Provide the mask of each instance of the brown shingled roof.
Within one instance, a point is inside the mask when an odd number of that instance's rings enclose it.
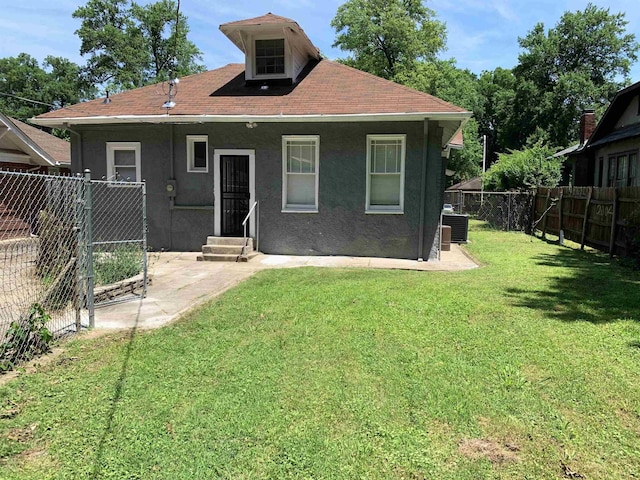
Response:
[[[291,23],[297,23],[296,21],[291,19],[273,14],[269,12],[267,14],[253,18],[230,22],[220,25],[221,29],[228,26],[240,26],[263,25],[268,24]]]
[[[60,163],[71,164],[70,143],[63,139],[54,136],[42,130],[13,118],[10,120],[29,138],[55,161]]]
[[[465,110],[432,96],[329,60],[322,60],[310,64],[298,83],[292,86],[271,85],[268,90],[261,90],[259,85],[245,85],[244,64],[231,64],[224,67],[180,79],[175,100],[176,106],[169,111],[170,117],[211,115],[220,116],[264,116],[353,115],[445,113],[464,114]],[[94,117],[141,116],[165,115],[168,110],[161,108],[167,98],[166,91],[161,85],[152,85],[112,95],[110,104],[104,104],[102,98],[39,115],[38,120],[67,119]]]

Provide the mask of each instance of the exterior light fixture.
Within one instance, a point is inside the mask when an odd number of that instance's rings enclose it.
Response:
[[[257,127],[257,123],[255,122],[248,122],[244,125],[249,129],[252,129]]]

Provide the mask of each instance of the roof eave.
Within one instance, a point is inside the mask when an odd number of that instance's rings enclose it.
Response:
[[[48,154],[27,135],[4,114],[0,113],[0,121],[6,125],[9,130],[6,134],[13,134],[32,154],[32,158],[38,158],[44,161],[46,166],[57,166],[55,160]]]
[[[94,116],[90,117],[50,118],[35,117],[29,120],[33,123],[43,126],[64,129],[70,126],[77,125],[132,124],[138,123],[148,124],[207,123],[231,123],[254,122],[274,123],[293,122],[309,123],[318,122],[365,122],[388,121],[422,121],[426,119],[439,120],[455,120],[460,121],[462,126],[472,116],[472,112],[413,112],[409,113],[337,114],[283,115],[169,115],[165,114],[157,115]]]

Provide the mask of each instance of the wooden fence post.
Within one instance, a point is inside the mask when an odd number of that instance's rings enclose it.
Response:
[[[585,208],[583,222],[581,237],[581,250],[583,250],[585,245],[586,237],[586,233],[588,222],[588,218],[589,210],[593,189],[593,187],[589,187]]]
[[[549,202],[551,193],[551,189],[550,188],[547,190],[547,194],[545,202],[544,213],[543,225],[542,232],[542,239],[546,239],[546,235],[547,217],[549,206]]]
[[[618,189],[617,186],[614,190],[613,209],[612,216],[611,231],[609,249],[609,256],[613,258],[615,247],[615,237],[617,224],[618,208]]]
[[[563,239],[564,235],[563,230],[563,202],[564,188],[560,186],[559,194],[558,213],[559,217],[558,232],[559,244],[562,245],[563,243]]]

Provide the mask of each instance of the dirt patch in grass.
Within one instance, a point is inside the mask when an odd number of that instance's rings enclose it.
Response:
[[[519,445],[509,442],[499,442],[489,439],[479,439],[463,439],[459,445],[459,452],[466,457],[474,459],[488,459],[491,463],[499,465],[509,463],[518,462],[519,460],[517,453],[520,449]]]
[[[37,423],[32,425],[20,428],[13,428],[8,431],[5,435],[7,439],[11,440],[16,442],[25,443],[31,440],[37,427]]]

